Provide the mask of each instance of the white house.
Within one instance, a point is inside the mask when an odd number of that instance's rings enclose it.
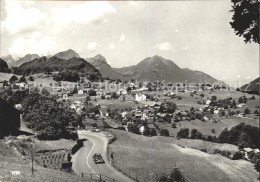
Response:
[[[239,108],[243,107],[244,106],[246,105],[244,103],[240,103],[236,106]]]
[[[127,95],[127,90],[123,89],[119,89],[121,90],[118,90],[117,95]]]
[[[219,114],[219,110],[215,109],[217,110],[214,110],[214,114]]]
[[[78,94],[80,94],[80,95],[84,93],[84,91],[80,89],[79,91],[78,89]]]
[[[210,106],[209,105],[211,102],[210,98],[209,100],[208,98],[206,101],[206,106]]]
[[[149,118],[147,114],[146,113],[142,113],[144,114],[142,115],[141,120],[148,120]]]
[[[143,135],[145,128],[146,127],[142,126],[139,128],[139,132]]]
[[[123,119],[124,118],[127,116],[125,115],[129,113],[126,111],[125,111],[121,113]]]
[[[68,94],[66,93],[67,94],[63,94],[62,98],[66,100],[68,99]]]
[[[135,99],[135,101],[139,102],[142,101],[146,101],[146,95],[142,94],[136,94]]]

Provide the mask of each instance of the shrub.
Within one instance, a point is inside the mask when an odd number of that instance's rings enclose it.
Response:
[[[235,152],[232,158],[232,160],[238,160],[243,158],[243,154],[240,152]]]
[[[250,114],[250,110],[247,108],[244,109],[244,114]]]
[[[185,129],[181,129],[177,134],[177,137],[180,138],[187,138],[189,135],[189,129],[187,128],[183,128]]]
[[[160,135],[163,136],[169,136],[169,131],[166,129],[161,129],[160,131]]]
[[[172,128],[176,128],[176,124],[174,123],[172,123]]]

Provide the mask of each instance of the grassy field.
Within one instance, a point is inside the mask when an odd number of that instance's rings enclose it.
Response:
[[[202,182],[215,181],[257,181],[258,174],[254,169],[252,164],[243,160],[233,161],[222,156],[204,153],[193,148],[208,148],[208,152],[214,150],[214,148],[223,149],[229,149],[233,152],[237,150],[236,146],[225,144],[217,144],[195,140],[188,140],[187,145],[192,148],[184,148],[178,146],[177,144],[186,145],[186,141],[186,140],[181,140],[177,141],[175,138],[169,137],[146,137],[122,131],[113,131],[117,136],[117,140],[110,145],[115,155],[115,165],[124,170],[133,172],[147,179],[151,179],[148,173],[152,170],[154,174],[153,177],[154,182],[155,178],[177,166],[183,173],[188,181],[198,181]]]
[[[11,148],[6,145],[3,141],[4,140],[0,140],[0,149],[1,147],[0,154],[0,181],[11,181],[32,182],[39,182],[46,181],[44,182],[55,181],[61,181],[74,182],[83,181],[81,178],[72,173],[68,173],[56,170],[54,170],[42,167],[36,164],[34,164],[34,170],[35,168],[34,176],[31,176],[31,162],[23,161],[20,155]],[[11,176],[11,171],[20,171],[21,174],[18,176]],[[84,181],[89,181],[85,179]]]
[[[192,129],[196,129],[204,135],[209,136],[207,135],[217,136],[226,128],[230,129],[235,126],[239,124],[239,123],[243,123],[258,127],[259,125],[259,120],[255,119],[251,119],[232,117],[227,118],[225,117],[221,117],[216,124],[209,121],[205,122],[203,122],[199,120],[183,121],[175,123],[177,128],[172,128],[172,124],[171,123],[163,122],[165,123],[154,122],[160,127],[158,128],[163,129],[165,128],[169,130],[170,136],[174,136],[176,137],[179,130],[183,128],[189,128],[190,132]],[[215,131],[215,133],[212,132],[212,129],[216,130]]]

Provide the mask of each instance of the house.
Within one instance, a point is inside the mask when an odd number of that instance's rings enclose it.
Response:
[[[209,105],[211,102],[210,98],[209,100],[208,98],[206,101],[206,106],[210,106]]]
[[[80,89],[79,91],[78,89],[78,94],[80,95],[84,94],[84,91]]]
[[[68,94],[66,93],[62,95],[62,98],[66,100],[68,99]]]
[[[20,111],[21,111],[22,107],[22,104],[15,104],[14,108]]]
[[[98,96],[102,96],[103,94],[103,90],[102,89],[98,89],[96,92],[97,97]]]
[[[245,103],[240,103],[236,106],[239,108],[243,108],[241,107],[245,106]]]
[[[117,92],[117,95],[127,95],[127,90],[123,89],[119,89]]]
[[[6,136],[10,136],[9,135],[14,133],[19,129],[20,125],[20,112],[12,106],[5,101],[1,99],[0,100],[0,139],[1,139]]]
[[[142,101],[146,101],[146,95],[142,94],[137,94],[136,92],[135,101],[139,102]]]
[[[217,109],[215,109],[214,112],[214,114],[219,114],[219,110]]]
[[[148,120],[149,118],[147,114],[145,113],[143,113],[142,117],[141,115],[141,120]]]
[[[129,112],[125,111],[121,113],[122,118],[126,118],[126,116],[128,113]]]

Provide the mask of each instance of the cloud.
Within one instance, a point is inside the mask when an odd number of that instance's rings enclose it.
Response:
[[[129,3],[128,1],[129,5],[137,6],[139,4],[137,2],[133,1],[129,1]]]
[[[93,51],[97,48],[98,44],[97,42],[90,42],[89,44],[88,42],[87,48],[92,51]]]
[[[38,9],[33,7],[30,7],[35,3],[33,2],[10,1],[6,1],[5,12],[6,10],[6,19],[2,22],[2,26],[7,30],[9,34],[20,33],[18,32],[34,29],[36,29],[40,23],[41,23],[46,19],[47,15],[43,13]]]
[[[165,43],[156,44],[154,47],[155,50],[168,51],[174,51],[173,48],[173,46],[168,42],[163,42]]]
[[[109,46],[110,49],[114,49],[115,47],[114,43],[110,43]]]
[[[13,55],[19,56],[23,56],[28,53],[34,54],[33,53],[41,55],[42,54],[47,55],[50,50],[52,51],[55,49],[56,45],[54,41],[49,36],[41,37],[39,36],[42,34],[35,32],[29,37],[19,37],[13,41],[9,49],[7,50]]]
[[[124,42],[126,38],[126,35],[125,34],[121,34],[120,39],[121,42]]]
[[[105,14],[110,13],[116,13],[116,9],[108,2],[104,1],[95,1],[97,2],[91,1],[93,2],[89,1],[79,5],[73,5],[69,7],[65,8],[55,8],[52,12],[51,20],[58,23],[59,24],[68,24],[72,22],[83,24],[86,24],[92,22],[98,22],[107,21],[106,17],[105,19]]]

